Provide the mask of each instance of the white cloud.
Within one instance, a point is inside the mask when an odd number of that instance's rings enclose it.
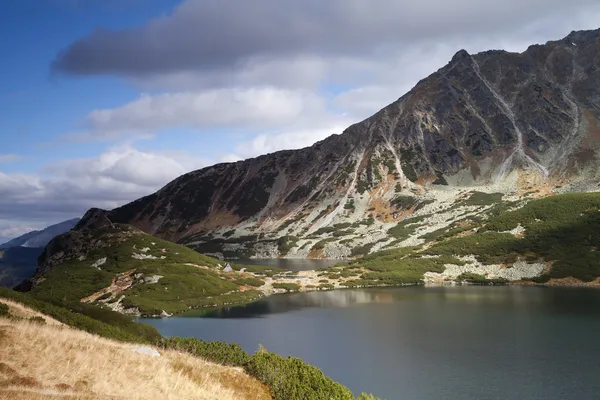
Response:
[[[270,153],[281,150],[286,150],[297,149],[309,146],[333,134],[340,134],[351,122],[347,119],[338,119],[337,123],[329,124],[320,129],[312,129],[293,131],[289,131],[271,134],[260,134],[248,141],[243,142],[236,145],[235,150],[236,156],[242,159],[253,157],[263,154]]]
[[[200,130],[208,130],[223,127],[233,129],[272,129],[302,121],[308,118],[321,118],[326,114],[324,100],[314,93],[304,90],[293,90],[270,88],[257,88],[241,89],[234,88],[192,92],[168,93],[153,95],[145,94],[131,102],[117,108],[93,110],[85,119],[89,129],[88,136],[102,138],[113,138],[127,133],[153,132],[170,128],[194,128]]]
[[[179,151],[176,156],[172,154],[141,151],[129,145],[122,145],[110,149],[95,158],[67,160],[47,166],[38,174],[12,174],[0,173],[0,229],[15,229],[32,226],[44,226],[81,215],[90,207],[97,207],[110,209],[154,192],[173,179],[185,173],[206,165],[206,161],[194,158]],[[15,225],[14,220],[19,221],[19,225]]]

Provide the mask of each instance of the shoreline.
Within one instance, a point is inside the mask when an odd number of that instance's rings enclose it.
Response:
[[[314,292],[326,292],[342,290],[372,289],[379,288],[393,288],[416,287],[421,286],[425,288],[432,287],[473,286],[515,286],[528,287],[567,288],[580,288],[600,289],[600,277],[596,280],[588,283],[584,282],[574,282],[568,283],[557,280],[553,282],[544,283],[540,283],[528,281],[512,281],[501,283],[496,282],[480,283],[453,281],[448,281],[440,283],[428,283],[422,282],[395,284],[369,285],[349,287],[340,285],[330,289],[323,289],[302,287],[298,290],[276,290],[268,292],[261,291],[262,295],[252,300],[197,307],[181,312],[168,315],[139,315],[135,318],[150,318],[154,319],[159,318],[164,319],[185,314],[191,312],[201,310],[210,311],[232,306],[244,306],[269,297],[278,295]],[[311,270],[306,272],[317,272]]]

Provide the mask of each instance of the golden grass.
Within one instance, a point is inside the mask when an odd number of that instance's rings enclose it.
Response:
[[[0,399],[29,400],[63,399],[67,400],[142,399],[211,399],[228,400],[259,399],[271,399],[268,389],[261,383],[245,374],[242,369],[222,366],[185,354],[172,351],[161,351],[160,358],[135,352],[135,345],[115,342],[64,326],[44,325],[23,320],[18,321],[0,318]],[[18,308],[11,305],[11,310]]]
[[[47,324],[52,325],[62,326],[63,324],[51,317],[45,315],[32,309],[27,307],[22,304],[8,299],[0,298],[0,302],[8,305],[10,314],[19,317],[23,318],[40,317],[44,318]]]

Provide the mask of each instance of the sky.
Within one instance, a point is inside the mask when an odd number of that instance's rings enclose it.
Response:
[[[575,30],[600,29],[600,2],[593,0],[301,0],[2,0],[0,10],[0,242],[47,225],[82,215],[91,207],[110,209],[154,192],[181,174],[220,162],[230,162],[280,150],[306,147],[367,117],[402,96],[419,81],[446,64],[460,48],[472,53],[493,49],[523,52],[529,45],[559,39]]]

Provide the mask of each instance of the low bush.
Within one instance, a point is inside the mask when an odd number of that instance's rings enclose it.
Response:
[[[243,366],[250,361],[250,356],[243,350],[239,344],[214,341],[210,342],[195,338],[188,338],[172,337],[167,339],[162,339],[159,343],[159,347],[166,349],[173,349],[179,351],[183,351],[219,364],[234,366]]]
[[[0,317],[7,317],[10,315],[9,310],[9,309],[8,305],[4,304],[5,303],[0,303]]]
[[[41,324],[46,324],[46,322],[44,318],[40,316],[34,316],[27,319],[31,322]]]
[[[248,278],[241,278],[234,280],[234,283],[241,286],[248,286],[259,287],[264,285],[265,281],[255,278],[250,278],[252,277]]]
[[[276,282],[278,283],[273,283],[273,288],[280,289],[284,289],[288,291],[298,291],[300,288],[300,286],[294,283],[282,283]]]
[[[349,389],[325,376],[319,369],[306,363],[300,359],[291,357],[284,357],[264,351],[258,351],[244,368],[247,372],[269,386],[275,400],[321,400],[325,399],[332,400],[354,400],[354,396]]]

